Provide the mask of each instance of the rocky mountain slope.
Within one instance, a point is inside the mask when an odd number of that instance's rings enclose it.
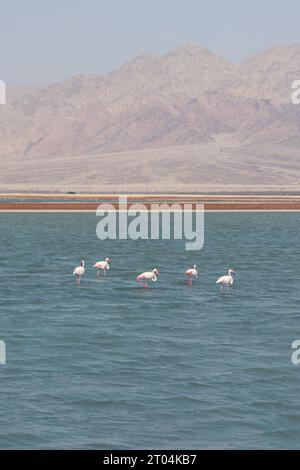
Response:
[[[60,167],[76,162],[79,174],[75,173],[74,185],[88,184],[88,179],[98,175],[99,184],[126,185],[127,166],[131,164],[132,176],[142,184],[158,184],[160,169],[167,167],[169,179],[174,186],[185,175],[185,181],[237,184],[242,181],[242,166],[246,165],[251,184],[263,184],[264,178],[260,173],[260,166],[268,162],[265,184],[296,184],[295,174],[298,170],[297,156],[300,152],[300,107],[291,103],[292,81],[300,78],[300,45],[274,46],[237,66],[197,45],[187,44],[163,56],[149,54],[136,58],[115,71],[105,76],[81,75],[45,88],[20,95],[0,107],[0,164],[3,169],[0,176],[0,185],[22,184],[16,173],[21,167],[23,176],[34,185],[33,172],[39,174],[40,184],[53,184],[53,162],[61,162]],[[67,184],[68,171],[56,174],[55,183]],[[147,165],[134,160],[133,156],[147,155]],[[157,169],[158,160],[152,155],[160,155],[159,161],[162,168]],[[105,174],[98,170],[105,161]],[[116,164],[121,174],[116,178]],[[229,158],[231,171],[227,175]],[[289,179],[289,165],[293,170]],[[138,171],[139,165],[145,169]],[[128,158],[120,157],[125,153]]]

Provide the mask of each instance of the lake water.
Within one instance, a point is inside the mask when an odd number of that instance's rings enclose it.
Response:
[[[200,252],[185,251],[183,241],[99,241],[95,234],[97,218],[91,213],[0,213],[0,339],[6,342],[8,364],[0,366],[0,449],[78,448],[83,449],[194,448],[297,448],[300,444],[300,367],[291,363],[291,343],[300,337],[299,243],[300,213],[208,213],[205,217],[205,245]],[[136,274],[156,267],[160,269],[160,278],[148,291],[138,287],[135,281]],[[235,282],[229,293],[221,294],[214,281],[230,267],[236,268]],[[112,257],[111,271],[106,279],[96,279],[92,264],[107,257]],[[201,274],[192,287],[186,286],[183,272],[196,262]],[[81,259],[85,259],[87,271],[79,288],[71,272]]]

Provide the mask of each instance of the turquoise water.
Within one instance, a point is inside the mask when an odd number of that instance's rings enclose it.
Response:
[[[134,448],[297,448],[300,444],[300,367],[291,364],[291,342],[300,338],[299,249],[300,213],[208,213],[205,218],[205,246],[200,252],[186,252],[182,241],[99,241],[95,236],[96,218],[93,214],[0,213],[0,339],[6,342],[8,364],[0,366],[0,449],[71,448],[121,449]],[[147,291],[136,286],[136,274],[155,267],[161,268],[159,280]],[[226,273],[228,267],[236,268],[235,284],[229,293],[221,294],[215,283],[217,277]],[[91,265],[106,256],[112,257],[111,271],[106,279],[97,279]],[[192,288],[185,286],[183,272],[195,262],[202,273]],[[87,271],[80,287],[76,286],[71,270],[85,258]]]

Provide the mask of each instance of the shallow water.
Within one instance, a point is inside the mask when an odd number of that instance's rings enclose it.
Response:
[[[299,241],[300,213],[210,213],[205,215],[205,246],[198,252],[185,251],[183,241],[99,241],[95,234],[97,220],[94,214],[0,213],[0,339],[6,342],[8,364],[0,366],[0,448],[108,448],[298,448],[300,443],[300,367],[291,363],[291,342],[300,338],[299,285]],[[160,269],[160,279],[147,291],[137,287],[135,280],[136,274],[156,267]],[[237,269],[234,286],[229,293],[221,294],[214,281],[231,266]],[[111,271],[106,279],[96,279],[92,264],[106,256],[112,257]],[[196,263],[202,273],[191,289],[185,284],[183,271]],[[85,259],[87,271],[80,287],[76,286],[72,271],[81,259]]]

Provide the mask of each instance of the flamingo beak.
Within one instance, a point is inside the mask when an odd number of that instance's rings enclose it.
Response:
[[[109,258],[108,261],[108,263],[111,263],[112,261],[113,260]]]

